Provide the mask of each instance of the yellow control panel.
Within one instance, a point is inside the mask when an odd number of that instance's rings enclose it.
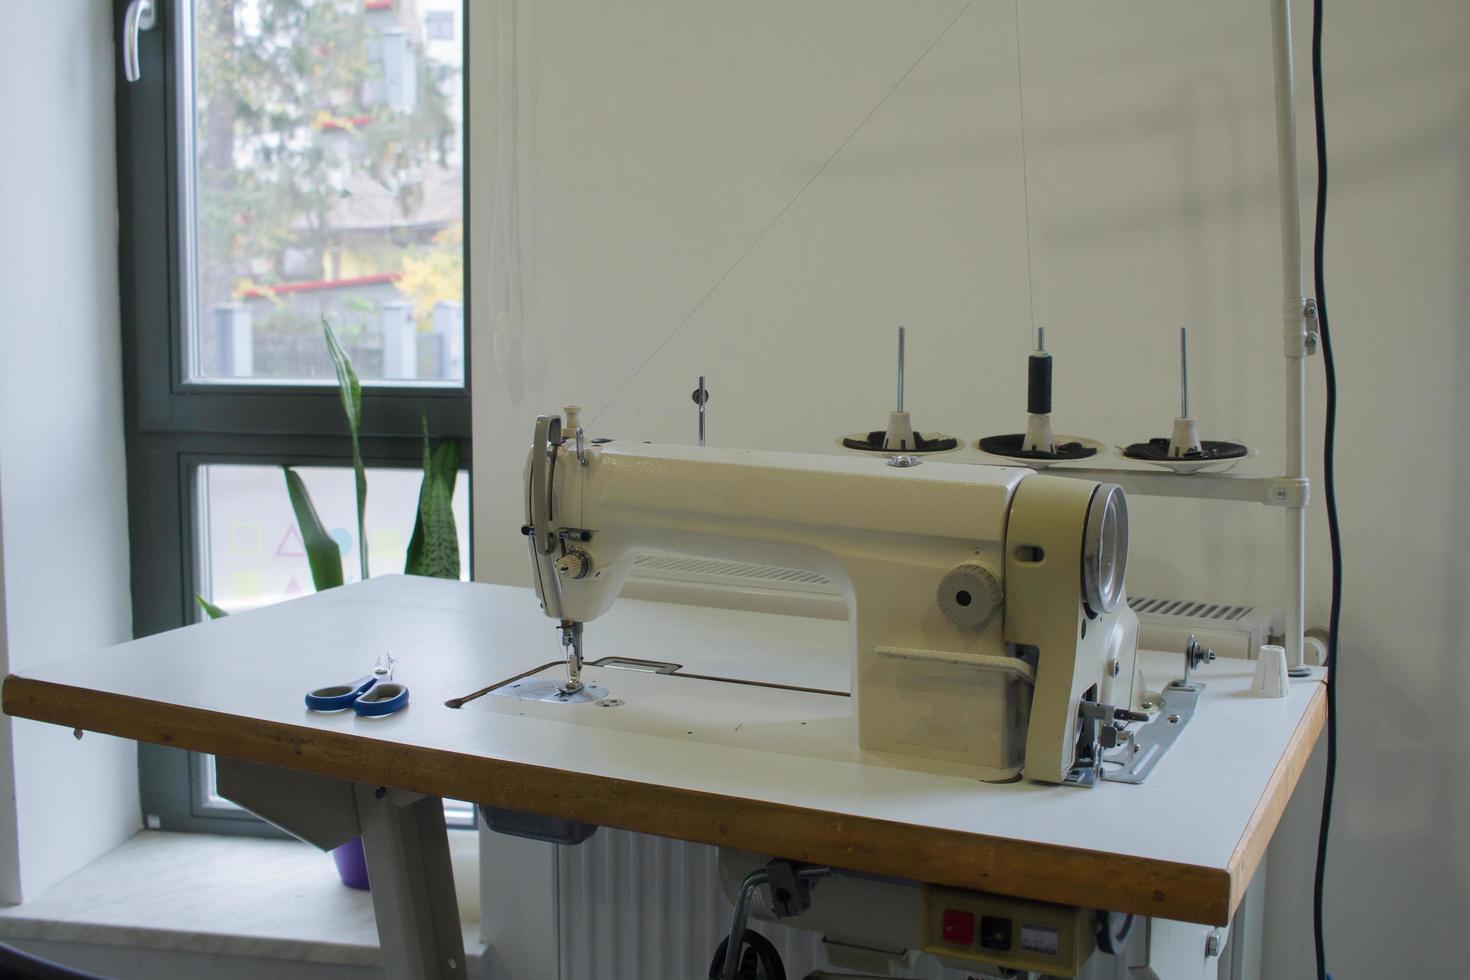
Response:
[[[924,885],[922,905],[922,948],[927,952],[956,962],[977,962],[1023,970],[1036,971],[1058,977],[1075,977],[1094,950],[1095,940],[1092,925],[1095,916],[1091,910],[970,891]]]

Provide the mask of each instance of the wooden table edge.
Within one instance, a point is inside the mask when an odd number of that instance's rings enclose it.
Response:
[[[1241,901],[1259,865],[1316,746],[1326,721],[1326,685],[1320,681],[1289,740],[1286,752],[1278,762],[1267,782],[1266,789],[1251,815],[1233,852],[1228,865],[1231,882],[1230,908],[1232,914]],[[1249,733],[1242,733],[1242,737],[1249,737]]]
[[[1015,839],[944,830],[562,770],[447,750],[406,746],[352,734],[250,718],[10,675],[5,678],[0,702],[8,715],[140,741],[440,796],[558,816],[594,824],[706,844],[727,846],[869,873],[1090,908],[1106,900],[1109,910],[1212,925],[1227,925],[1237,903],[1231,870]]]

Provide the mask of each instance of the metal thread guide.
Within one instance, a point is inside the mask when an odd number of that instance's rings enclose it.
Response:
[[[698,379],[697,387],[692,394],[692,399],[697,406],[698,418],[698,446],[703,447],[707,446],[706,407],[709,398],[709,394],[705,381],[705,376],[700,375]]]

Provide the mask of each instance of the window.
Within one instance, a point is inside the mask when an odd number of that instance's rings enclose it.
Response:
[[[321,322],[329,322],[364,382],[363,456],[369,469],[367,544],[372,574],[401,570],[419,484],[421,414],[435,439],[459,439],[463,467],[454,497],[466,578],[469,554],[469,395],[465,375],[469,346],[462,281],[468,238],[463,225],[463,46],[438,36],[446,14],[451,39],[460,6],[452,0],[164,0],[155,29],[141,35],[141,80],[117,83],[120,231],[134,621],[139,636],[197,621],[196,591],[233,612],[311,591],[311,581],[287,500],[280,465],[296,467],[342,549],[350,582],[358,566],[348,439]],[[273,833],[214,795],[211,761],[157,746],[140,747],[144,807],[150,824],[172,829]]]
[[[412,20],[395,7],[366,9],[358,0],[196,0],[182,95],[181,270],[185,289],[184,376],[191,382],[332,378],[332,368],[320,338],[321,317],[330,317],[363,379],[452,383],[462,380],[462,176],[460,160],[449,152],[461,125],[456,90],[443,82],[459,73],[461,59],[453,46],[428,45]]]

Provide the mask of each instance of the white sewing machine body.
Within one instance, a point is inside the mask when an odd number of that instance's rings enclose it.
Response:
[[[527,467],[527,527],[538,595],[548,616],[576,629],[580,662],[580,627],[610,609],[640,553],[658,552],[749,561],[815,570],[842,585],[850,614],[854,734],[861,749],[898,756],[896,764],[923,770],[926,759],[971,767],[978,778],[994,780],[1025,776],[1049,782],[1091,782],[1077,770],[1096,767],[1097,724],[1112,724],[1111,709],[1132,710],[1143,698],[1135,663],[1136,619],[1123,600],[1122,575],[1126,552],[1126,511],[1117,487],[1037,474],[1027,469],[938,463],[896,468],[884,459],[613,442],[576,448],[559,438],[559,420],[542,418]]]

